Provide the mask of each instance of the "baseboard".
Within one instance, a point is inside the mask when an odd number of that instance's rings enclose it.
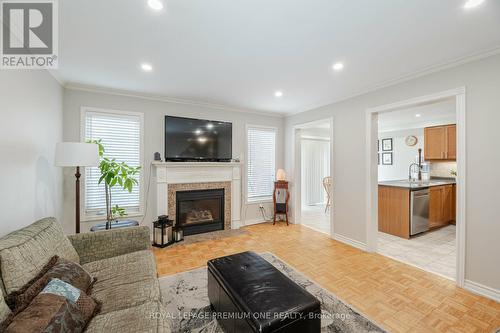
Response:
[[[334,239],[345,244],[352,246],[361,250],[366,251],[367,247],[366,244],[350,238],[343,236],[339,234],[334,233],[333,235],[333,239]]]
[[[485,297],[489,298],[498,302],[500,302],[500,290],[495,289],[475,282],[469,280],[465,280],[464,287],[464,289]]]
[[[267,222],[263,219],[261,218],[257,218],[259,219],[253,219],[245,220],[244,226],[247,226],[257,224],[263,223]]]

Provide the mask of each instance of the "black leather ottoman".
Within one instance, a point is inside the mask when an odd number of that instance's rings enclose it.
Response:
[[[263,258],[253,252],[245,252],[237,254],[219,258],[208,261],[208,296],[218,322],[226,332],[320,332],[321,324],[321,317],[320,302],[308,292],[288,278]]]

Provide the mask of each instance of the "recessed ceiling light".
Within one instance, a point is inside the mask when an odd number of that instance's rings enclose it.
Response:
[[[202,133],[201,129],[196,129],[195,132],[196,136],[197,135],[203,134]]]
[[[141,69],[146,72],[151,72],[153,69],[152,65],[148,63],[142,63],[141,65]]]
[[[205,137],[199,137],[198,140],[200,143],[206,143],[207,142],[207,138]]]
[[[214,127],[215,126],[211,123],[208,123],[206,126],[207,129],[213,129]]]
[[[485,0],[468,0],[464,5],[463,9],[471,9],[476,7],[482,4]]]
[[[344,67],[344,64],[340,62],[335,63],[332,67],[333,69],[333,70],[337,71],[341,71]]]
[[[421,118],[421,114],[415,114],[415,117],[419,118],[420,116]]]
[[[276,91],[274,95],[279,98],[283,96],[283,92],[281,91]]]
[[[158,11],[162,10],[163,9],[163,5],[162,1],[158,0],[148,0],[148,6],[152,9]]]

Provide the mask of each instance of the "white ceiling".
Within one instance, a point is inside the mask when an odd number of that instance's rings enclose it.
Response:
[[[462,8],[465,0],[262,0],[164,0],[165,9],[155,13],[146,4],[147,0],[60,0],[60,68],[56,74],[64,83],[74,83],[229,106],[239,109],[291,113],[305,110],[345,98],[411,75],[467,57],[500,48],[500,1],[488,0],[480,7],[467,11]],[[140,70],[140,62],[150,62],[155,69],[149,74]],[[330,68],[335,61],[342,61],[345,65],[343,72],[335,72]],[[275,90],[283,91],[283,98],[274,97]]]
[[[427,127],[432,126],[456,123],[456,104],[454,99],[450,99],[438,102],[411,108],[403,109],[395,111],[382,113],[378,115],[378,126],[379,132],[384,132]],[[421,117],[416,117],[417,113]]]

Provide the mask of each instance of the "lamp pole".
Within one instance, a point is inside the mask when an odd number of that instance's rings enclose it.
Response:
[[[80,171],[80,167],[90,167],[99,165],[99,152],[98,145],[93,143],[69,142],[56,143],[55,160],[55,166],[76,168],[75,177],[75,200],[76,198],[75,207],[75,233],[80,233],[80,179],[81,175]]]
[[[76,179],[75,183],[76,193],[75,191],[76,196],[75,213],[75,223],[76,223],[75,227],[75,231],[77,234],[80,233],[80,179],[81,175],[80,172],[80,168],[81,167],[77,166],[75,175]]]

